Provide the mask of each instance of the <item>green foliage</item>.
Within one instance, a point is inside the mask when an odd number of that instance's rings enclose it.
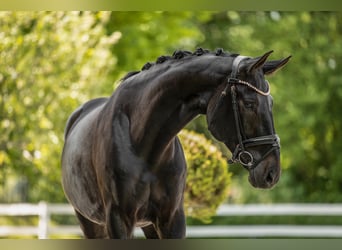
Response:
[[[156,60],[160,55],[171,54],[178,49],[184,49],[193,50],[203,38],[202,33],[198,30],[196,20],[201,20],[206,18],[206,14],[195,15],[193,12],[113,12],[106,26],[108,33],[117,32],[122,35],[119,41],[112,49],[112,53],[117,57],[117,64],[113,76],[114,79],[121,79],[128,71],[140,70],[146,62]]]
[[[104,24],[108,19],[108,13],[48,12],[0,12],[0,19],[0,130],[0,182],[2,186],[6,186],[9,180],[14,177],[28,184],[28,200],[32,202],[42,200],[58,202],[64,200],[63,194],[60,183],[60,159],[64,128],[67,117],[73,109],[88,98],[98,94],[97,85],[104,83],[108,80],[106,75],[114,64],[114,58],[110,52],[111,45],[117,41],[116,36],[105,36]],[[5,198],[4,189],[0,189],[1,196]]]
[[[185,197],[185,208],[187,215],[201,220],[204,222],[210,222],[210,217],[215,215],[217,207],[225,201],[227,197],[231,175],[228,171],[228,165],[221,152],[218,148],[212,145],[210,141],[200,134],[185,130],[183,130],[179,135],[184,149],[188,167]]]

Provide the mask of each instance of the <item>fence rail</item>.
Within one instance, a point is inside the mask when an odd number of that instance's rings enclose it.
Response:
[[[251,225],[235,226],[227,225],[223,226],[215,225],[209,225],[205,226],[187,226],[187,237],[192,238],[209,238],[213,237],[217,238],[248,237],[309,237],[342,238],[342,225]],[[20,226],[10,226],[0,225],[0,237],[23,236],[36,236],[40,239],[45,239],[55,235],[71,235],[80,236],[82,233],[78,225],[52,225],[51,220],[51,215],[74,215],[74,210],[69,204],[49,204],[41,201],[39,204],[0,204],[0,217],[9,216],[38,216],[38,225]],[[251,204],[249,205],[224,205],[220,206],[217,212],[217,216],[325,216],[342,216],[342,204],[272,204],[268,205],[260,204]],[[135,231],[135,237],[142,237],[143,235],[141,230],[137,228]]]

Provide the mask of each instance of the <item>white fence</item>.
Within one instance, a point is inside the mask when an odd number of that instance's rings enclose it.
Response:
[[[209,238],[213,237],[217,238],[252,237],[306,237],[342,238],[342,225],[242,225],[244,226],[228,225],[221,226],[215,225],[209,225],[205,226],[187,226],[187,237],[192,238]],[[8,226],[0,225],[0,237],[23,236],[36,236],[40,239],[44,239],[48,238],[52,235],[62,235],[67,236],[74,235],[78,236],[83,234],[78,225],[52,225],[51,220],[51,215],[74,215],[74,210],[69,204],[50,204],[42,202],[38,204],[10,204],[0,205],[0,217],[9,216],[38,216],[38,226]],[[342,216],[342,204],[279,204],[261,205],[222,205],[217,212],[217,216],[325,216]],[[136,229],[135,236],[139,237],[143,236],[141,229]]]

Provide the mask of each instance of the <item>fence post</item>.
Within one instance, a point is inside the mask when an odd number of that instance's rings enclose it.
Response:
[[[48,204],[45,202],[39,202],[39,214],[38,233],[38,238],[41,239],[47,239],[48,237],[48,230],[50,218],[50,214],[48,208]]]

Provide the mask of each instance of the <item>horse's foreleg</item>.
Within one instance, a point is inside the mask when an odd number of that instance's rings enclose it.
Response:
[[[91,221],[86,218],[76,210],[75,209],[76,215],[80,223],[80,226],[84,234],[85,238],[92,239],[101,239],[106,238],[108,237],[105,231],[105,230],[104,226],[97,224]]]
[[[183,209],[179,209],[172,218],[173,219],[167,218],[160,218],[158,221],[158,230],[162,239],[172,239],[172,238],[176,239],[180,239],[185,238],[186,230],[186,226],[185,215]]]
[[[107,233],[110,239],[127,239],[132,238],[134,226],[132,225],[127,225],[122,218],[118,210],[115,206],[111,206],[107,209],[106,214],[107,219],[106,224]]]
[[[148,239],[159,239],[159,236],[153,224],[151,224],[147,226],[141,228],[144,233],[145,237]]]

